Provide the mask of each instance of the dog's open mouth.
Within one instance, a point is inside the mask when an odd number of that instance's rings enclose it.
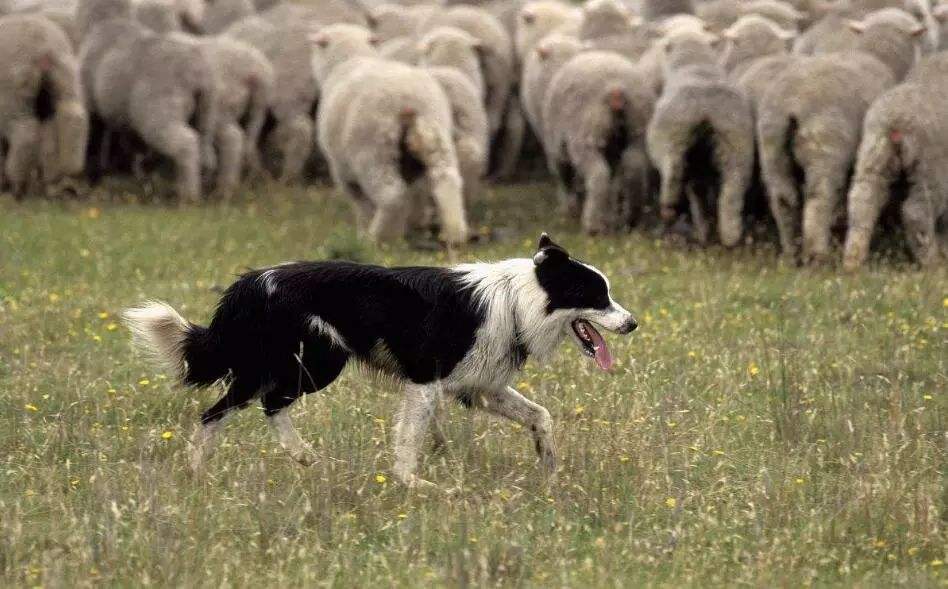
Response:
[[[614,360],[602,335],[594,328],[590,322],[583,320],[574,320],[571,325],[574,333],[581,346],[584,353],[595,360],[598,367],[603,370],[608,371],[612,369]]]

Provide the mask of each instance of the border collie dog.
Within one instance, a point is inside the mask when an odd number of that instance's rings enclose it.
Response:
[[[225,415],[259,398],[277,441],[297,462],[312,464],[313,450],[302,440],[289,419],[288,408],[300,396],[330,386],[351,359],[393,376],[405,389],[394,427],[395,476],[405,484],[428,484],[414,475],[425,433],[443,395],[522,424],[531,431],[537,452],[548,474],[555,474],[555,454],[550,413],[508,385],[530,356],[545,361],[568,334],[602,370],[609,370],[614,362],[602,335],[593,325],[627,335],[638,326],[632,315],[610,297],[608,279],[593,267],[575,259],[543,233],[534,258],[459,265],[451,268],[423,267],[388,268],[337,261],[289,263],[244,274],[225,292],[208,328],[189,323],[168,305],[153,301],[123,313],[136,344],[188,386],[205,387],[219,381],[226,383],[226,395],[204,413],[192,439],[190,467],[197,472],[209,455]],[[436,419],[434,430],[436,442],[444,442]]]

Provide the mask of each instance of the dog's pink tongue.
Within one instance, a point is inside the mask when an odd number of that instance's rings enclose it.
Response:
[[[605,371],[610,371],[614,364],[614,360],[610,352],[602,335],[591,325],[588,322],[585,327],[595,349],[595,360],[599,368]]]

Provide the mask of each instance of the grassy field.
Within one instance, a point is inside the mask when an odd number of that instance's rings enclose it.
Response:
[[[464,260],[530,255],[541,228],[611,276],[614,298],[636,314],[642,327],[629,338],[608,337],[620,364],[613,375],[600,372],[567,341],[552,366],[528,365],[516,387],[551,410],[563,467],[558,482],[546,488],[524,430],[452,407],[447,452],[427,456],[420,474],[442,490],[411,492],[391,483],[389,437],[398,391],[349,372],[330,389],[295,406],[296,423],[321,458],[308,470],[292,462],[271,439],[260,409],[248,409],[229,422],[223,444],[200,481],[186,474],[186,440],[201,410],[216,400],[216,391],[187,392],[133,355],[117,315],[125,307],[149,297],[166,300],[195,322],[206,323],[220,290],[244,269],[289,260],[339,256],[389,264],[445,264],[446,254],[398,245],[375,249],[357,241],[346,206],[326,190],[266,189],[231,204],[181,210],[132,198],[68,203],[0,201],[0,586],[467,586],[620,587],[637,586],[948,586],[948,436],[948,270],[917,271],[903,262],[874,260],[860,275],[786,266],[767,245],[732,252],[675,248],[644,234],[590,240],[554,214],[548,185],[522,185],[499,189],[473,214],[478,225],[492,227],[496,239],[460,254]]]

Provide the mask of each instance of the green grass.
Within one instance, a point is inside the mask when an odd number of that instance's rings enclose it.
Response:
[[[271,439],[259,408],[247,409],[231,422],[203,481],[186,474],[186,439],[200,412],[215,400],[216,391],[187,392],[133,355],[117,316],[122,308],[150,297],[166,300],[195,322],[206,322],[220,292],[243,269],[289,260],[341,256],[389,264],[446,264],[446,254],[398,245],[373,249],[353,236],[347,205],[324,190],[266,189],[231,204],[182,209],[126,198],[73,203],[0,201],[0,586],[371,586],[408,585],[619,586],[814,585],[941,587],[948,585],[946,452],[948,329],[948,271],[943,267],[923,272],[902,263],[876,260],[860,275],[784,266],[769,245],[732,252],[675,248],[642,233],[590,240],[555,215],[548,185],[499,188],[473,215],[498,238],[461,254],[463,260],[529,255],[541,228],[611,276],[615,298],[636,314],[642,327],[630,338],[608,337],[620,364],[614,375],[603,374],[566,342],[552,366],[529,364],[515,386],[552,412],[562,465],[558,483],[545,487],[524,430],[459,408],[450,410],[448,451],[426,457],[421,475],[453,493],[407,491],[391,482],[389,439],[398,390],[349,372],[327,391],[295,405],[295,422],[320,455],[318,464],[305,470],[288,459]]]

